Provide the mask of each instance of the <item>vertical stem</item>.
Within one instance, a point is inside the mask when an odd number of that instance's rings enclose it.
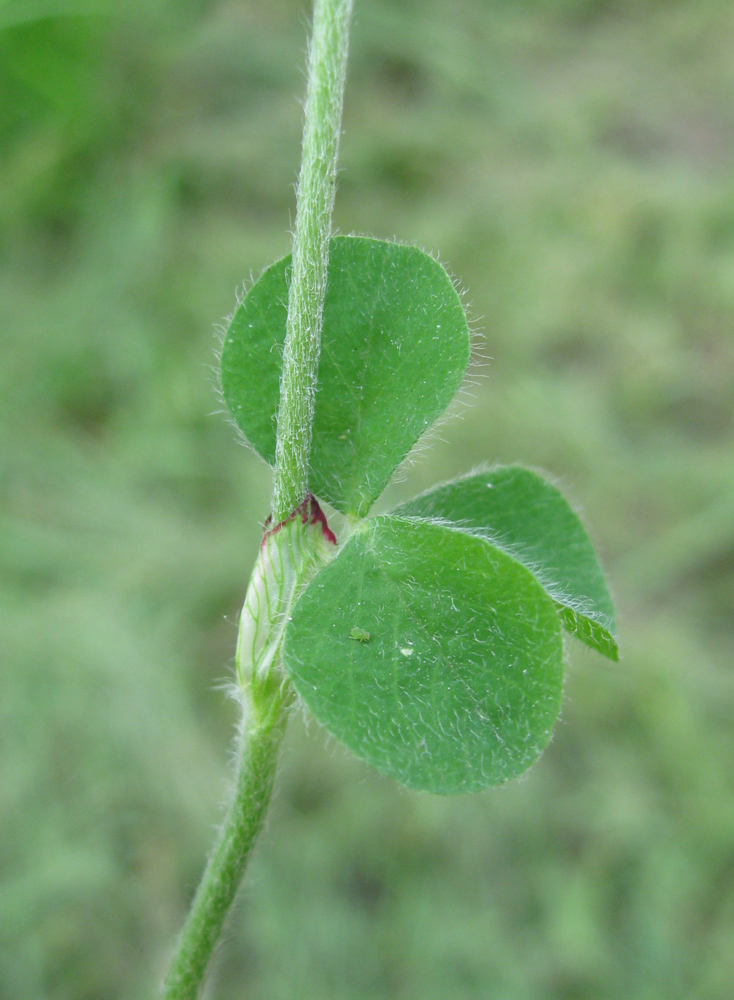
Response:
[[[353,0],[315,0],[314,26],[310,50],[302,164],[299,183],[279,413],[272,521],[279,525],[305,500],[326,281],[348,42],[348,30]],[[287,682],[245,686],[242,694],[248,705],[237,746],[238,767],[233,797],[180,936],[163,989],[164,1000],[196,1000],[208,964],[243,875],[269,805],[292,690]]]
[[[290,280],[287,326],[280,391],[273,501],[273,522],[277,524],[295,510],[305,497],[306,493],[321,334],[322,313],[326,289],[331,217],[333,207],[348,46],[348,30],[353,0],[316,0],[310,53],[301,168],[298,187],[296,219]]]
[[[163,1000],[195,1000],[228,912],[235,898],[253,846],[262,827],[272,793],[278,753],[285,729],[286,714],[279,703],[266,719],[243,719],[238,748],[238,767],[233,796],[225,821],[219,833],[178,941],[162,994]]]

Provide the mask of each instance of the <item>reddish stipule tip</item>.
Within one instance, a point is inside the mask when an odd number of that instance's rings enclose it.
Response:
[[[337,544],[336,536],[329,527],[325,516],[317,500],[312,494],[308,493],[302,503],[286,518],[272,527],[272,515],[268,516],[264,526],[261,549],[265,544],[269,536],[276,534],[286,524],[299,517],[304,525],[319,525],[325,539],[333,545]]]

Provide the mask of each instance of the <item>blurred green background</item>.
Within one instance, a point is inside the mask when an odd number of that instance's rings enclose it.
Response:
[[[730,1000],[734,993],[734,9],[726,0],[357,0],[336,218],[338,229],[415,242],[438,253],[465,287],[488,364],[462,417],[443,424],[433,445],[390,491],[402,497],[486,460],[524,462],[548,469],[586,515],[616,593],[624,661],[613,668],[572,643],[562,719],[551,747],[524,780],[476,797],[448,800],[407,793],[356,763],[299,715],[292,723],[271,817],[209,985],[211,1000],[341,1000],[489,998],[493,1000]],[[0,996],[5,1000],[135,1000],[153,996],[225,798],[234,708],[219,687],[230,675],[237,616],[269,501],[269,472],[242,447],[220,411],[212,376],[217,320],[232,310],[241,281],[288,250],[299,156],[307,0],[159,0],[121,6],[106,0],[0,0],[0,870]]]

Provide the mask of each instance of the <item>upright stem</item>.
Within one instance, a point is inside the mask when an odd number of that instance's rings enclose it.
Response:
[[[316,0],[310,54],[301,169],[299,180],[289,293],[287,328],[280,388],[273,501],[273,521],[276,525],[294,511],[306,496],[309,459],[321,337],[322,312],[326,290],[329,244],[334,197],[348,45],[348,30],[353,0]]]
[[[310,50],[302,161],[299,185],[278,423],[272,523],[278,526],[305,501],[326,279],[347,54],[348,30],[353,0],[315,0],[314,25]],[[292,689],[279,663],[279,637],[283,631],[280,611],[262,623],[265,633],[262,637],[246,601],[239,628],[249,628],[266,651],[275,648],[274,658],[257,658],[245,668],[240,661],[241,644],[238,639],[238,672],[245,711],[237,746],[237,775],[231,804],[212,851],[176,947],[163,990],[164,1000],[196,1000],[206,969],[245,870],[253,846],[262,827],[272,793],[279,749],[283,737]],[[319,522],[305,516],[293,518],[296,532],[323,531]],[[268,585],[267,566],[252,576],[248,590]],[[275,546],[288,543],[287,529],[273,536]],[[291,566],[296,581],[307,564]],[[304,547],[305,558],[315,559],[317,551]],[[283,588],[288,581],[276,576],[274,582]],[[261,551],[260,562],[268,557],[267,546]],[[267,663],[266,677],[261,677],[262,661]],[[264,602],[255,600],[256,610]]]
[[[242,727],[238,747],[238,768],[233,797],[227,816],[218,836],[179,939],[163,990],[164,1000],[196,1000],[208,963],[240,884],[254,843],[262,827],[272,793],[278,754],[285,728],[286,714],[279,709],[272,717],[253,724],[246,718]]]

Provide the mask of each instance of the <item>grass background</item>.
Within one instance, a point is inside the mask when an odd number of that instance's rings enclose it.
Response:
[[[335,223],[342,231],[400,238],[437,251],[465,287],[491,362],[464,417],[444,425],[435,444],[391,491],[400,498],[484,460],[519,460],[549,469],[586,514],[616,593],[624,659],[617,669],[571,645],[564,712],[552,746],[525,779],[490,793],[452,801],[411,794],[367,771],[298,717],[291,726],[274,807],[210,984],[210,998],[328,1000],[491,998],[497,1000],[729,1000],[734,994],[734,183],[734,8],[723,0],[357,0]],[[269,501],[269,471],[236,443],[212,389],[214,323],[232,309],[238,284],[288,250],[298,161],[307,9],[304,0],[164,0],[121,7],[104,0],[1,0],[0,7],[0,930],[2,1000],[123,1000],[153,996],[224,800],[234,710],[216,686],[230,674],[237,616]]]

